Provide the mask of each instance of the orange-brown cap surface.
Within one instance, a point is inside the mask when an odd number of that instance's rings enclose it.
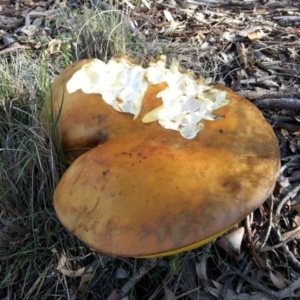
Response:
[[[279,169],[279,150],[277,140],[272,129],[255,106],[245,99],[222,86],[216,84],[215,89],[226,92],[229,103],[215,111],[216,120],[203,120],[204,128],[192,139],[185,139],[176,131],[163,128],[156,122],[143,124],[142,119],[149,109],[142,109],[140,114],[134,121],[130,115],[111,110],[110,106],[101,101],[101,96],[89,95],[77,91],[74,99],[75,107],[82,104],[81,112],[73,111],[70,96],[69,116],[92,114],[99,108],[98,114],[104,117],[97,122],[93,118],[77,126],[90,127],[92,136],[94,125],[99,136],[104,132],[106,137],[97,147],[85,153],[75,160],[63,176],[55,191],[54,198],[54,205],[58,218],[67,229],[92,248],[109,255],[136,257],[167,255],[194,248],[214,238],[237,223],[262,204],[272,191]],[[68,130],[67,126],[63,130],[65,136],[75,134]],[[151,103],[150,99],[144,99],[144,103]],[[149,87],[148,96],[152,94]]]

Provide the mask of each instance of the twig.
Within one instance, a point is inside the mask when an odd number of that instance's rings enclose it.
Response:
[[[268,72],[272,72],[272,74],[276,74],[275,75],[287,77],[300,78],[300,76],[290,73],[284,73],[278,72],[278,68],[276,67],[269,66],[264,64],[257,60],[255,60],[255,64],[256,64],[261,68],[264,70],[266,70]]]
[[[231,274],[233,275],[228,275],[228,278],[224,284],[222,289],[221,292],[220,296],[223,298],[226,298],[226,294],[227,296],[228,291],[232,285],[233,282],[237,279],[238,275],[236,274]]]
[[[300,17],[296,16],[280,16],[278,17],[273,17],[274,20],[278,20],[280,22],[296,22],[300,21]]]
[[[129,292],[137,282],[141,280],[141,278],[145,275],[152,269],[156,266],[159,260],[160,259],[154,258],[152,259],[146,259],[143,263],[139,270],[124,284],[120,290],[120,291],[122,295],[123,296],[127,295]]]
[[[12,47],[5,49],[1,51],[0,50],[0,55],[6,54],[13,51],[19,50],[23,50],[30,49],[30,47],[22,45],[18,44],[20,43],[14,43],[16,44]]]
[[[3,42],[5,46],[7,46],[9,47],[5,49],[1,51],[0,50],[0,55],[2,55],[13,51],[20,50],[30,49],[30,47],[21,45],[12,37],[9,35],[5,35],[3,38]]]
[[[247,58],[246,51],[244,43],[240,43],[236,42],[235,45],[237,53],[238,53],[239,59],[240,64],[244,66],[244,67],[247,66]]]
[[[53,17],[59,15],[60,13],[59,9],[52,9],[54,10],[49,10],[44,12],[34,11],[29,12],[25,17],[25,27],[27,27],[31,24],[31,20],[32,18],[45,17]]]
[[[280,215],[280,212],[282,208],[286,203],[288,200],[292,199],[297,195],[300,190],[300,185],[298,186],[297,186],[292,190],[281,200],[276,209],[275,214],[276,215]]]
[[[281,247],[283,247],[286,243],[286,241],[284,241],[280,242],[281,243],[275,245],[262,248],[258,249],[258,252],[261,253],[265,252],[272,251]]]
[[[286,98],[282,98],[280,99],[264,99],[259,101],[255,101],[254,103],[257,107],[261,109],[266,108],[287,109],[296,110],[300,110],[300,99]]]
[[[300,263],[295,257],[293,254],[289,249],[287,245],[285,245],[284,247],[283,245],[284,252],[287,258],[288,262],[292,267],[298,271],[300,271]],[[299,285],[298,288],[300,287]]]
[[[239,276],[243,279],[248,282],[259,290],[260,290],[273,297],[276,299],[278,299],[278,292],[274,291],[270,289],[266,286],[249,277],[249,276],[240,271],[239,269],[234,266],[230,264],[228,264],[223,261],[224,264]]]
[[[151,269],[155,267],[160,260],[159,258],[155,258],[151,259],[145,259],[143,263],[139,270],[124,284],[120,290],[113,290],[106,300],[113,300],[120,299],[128,294],[129,292],[137,282],[141,280],[142,277],[148,273]]]
[[[245,79],[240,80],[240,83],[245,84],[254,84],[266,81],[267,80],[273,79],[278,77],[276,76],[278,75],[270,75],[268,76],[261,77],[257,78],[253,78]]]
[[[258,256],[255,250],[251,233],[251,227],[250,225],[251,223],[249,219],[249,215],[248,215],[245,220],[246,237],[249,243],[250,251],[255,261],[255,263],[260,267],[258,268],[263,268],[261,261]]]
[[[297,182],[300,181],[300,174],[296,174],[298,175],[291,176],[289,179],[289,182],[292,184]]]
[[[197,287],[181,294],[176,296],[177,299],[181,298],[190,294],[194,292],[199,290],[201,287],[201,285]]]
[[[300,130],[300,126],[296,124],[294,124],[283,122],[277,121],[270,125],[272,125],[276,127],[280,127],[278,128],[284,129],[291,132],[299,132]]]
[[[300,262],[295,258],[293,254],[289,249],[287,245],[283,245],[281,248],[283,253],[284,253],[284,257],[286,257],[287,261],[292,267],[298,271],[300,271]],[[290,197],[293,198],[295,197],[300,189],[300,185],[296,187],[284,197],[284,198],[279,204],[276,210],[275,216],[279,215],[281,209],[284,204],[288,201]],[[274,227],[276,236],[281,245],[282,243],[286,244],[286,241],[283,241],[281,233],[279,227],[274,222]]]
[[[270,198],[271,204],[269,218],[268,227],[264,238],[260,248],[263,248],[265,245],[269,237],[271,231],[273,220],[272,222],[273,216],[274,199],[274,197],[272,194]]]
[[[296,280],[290,285],[284,289],[278,292],[279,299],[281,299],[293,297],[298,297],[299,295],[298,296],[294,294],[294,291],[298,289],[299,289],[300,283],[300,277]]]
[[[254,91],[249,90],[245,90],[237,91],[237,93],[252,101],[259,100],[272,99],[291,98],[300,98],[300,93],[297,88],[292,88],[287,91],[274,91],[263,89],[257,88],[256,87]]]

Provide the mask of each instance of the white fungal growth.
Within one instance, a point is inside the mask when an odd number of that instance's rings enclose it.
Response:
[[[203,120],[213,120],[217,117],[212,112],[230,102],[226,97],[227,93],[208,86],[203,85],[199,80],[195,80],[187,73],[180,72],[179,61],[174,59],[170,67],[166,69],[166,56],[160,56],[158,60],[149,64],[149,68],[143,68],[138,65],[132,64],[124,58],[119,60],[115,59],[111,59],[107,64],[97,59],[92,60],[73,75],[66,85],[69,93],[72,93],[79,89],[86,93],[97,93],[101,94],[104,101],[118,111],[133,114],[135,119],[139,114],[142,107],[142,102],[149,83],[156,84],[166,82],[168,87],[158,93],[156,97],[161,97],[163,105],[149,112],[143,117],[142,121],[146,123],[157,121],[162,127],[179,131],[182,136],[187,139],[192,139],[196,136],[198,132],[204,129]]]

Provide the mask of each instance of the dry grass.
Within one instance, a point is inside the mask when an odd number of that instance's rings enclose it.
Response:
[[[1,75],[0,93],[1,97],[0,116],[0,206],[1,210],[0,219],[1,232],[0,239],[0,299],[37,299],[60,298],[73,299],[78,298],[105,299],[113,290],[122,286],[127,278],[115,278],[118,272],[132,274],[139,263],[135,260],[124,259],[120,260],[102,256],[98,253],[94,253],[62,228],[55,216],[52,205],[52,196],[55,187],[66,166],[59,150],[41,124],[40,111],[47,94],[51,82],[61,69],[77,58],[99,57],[106,60],[115,55],[129,54],[136,55],[138,47],[147,49],[148,43],[132,44],[132,36],[126,22],[126,15],[114,10],[102,12],[86,8],[82,14],[68,9],[62,10],[62,17],[68,20],[59,34],[61,44],[52,53],[45,49],[39,54],[31,55],[21,52],[0,57]],[[138,60],[149,58],[163,51],[159,46],[136,56]],[[159,276],[163,268],[154,275]]]
[[[264,45],[248,39],[244,42],[249,49],[247,65],[241,59],[241,53],[236,52],[236,42],[222,40],[221,36],[229,25],[221,22],[217,16],[223,12],[223,21],[233,13],[206,7],[214,22],[206,27],[212,31],[205,37],[205,30],[189,14],[173,8],[174,1],[159,2],[155,8],[147,9],[143,1],[128,1],[132,6],[117,1],[102,7],[86,6],[54,8],[59,11],[52,29],[58,42],[54,49],[49,46],[52,39],[47,35],[39,51],[9,53],[0,57],[0,229],[0,299],[107,299],[110,294],[121,288],[145,267],[143,260],[111,258],[92,251],[65,230],[57,220],[52,205],[53,191],[66,166],[59,148],[43,128],[40,119],[40,111],[51,82],[63,67],[78,59],[96,57],[106,61],[113,56],[128,55],[145,62],[162,53],[170,58],[175,56],[180,59],[184,68],[189,68],[209,81],[217,81],[236,88],[241,87],[244,93],[249,92],[253,86],[250,81],[257,67],[253,49],[263,51]],[[283,210],[274,218],[275,210],[283,198],[300,183],[290,179],[300,170],[298,131],[282,131],[282,127],[275,127],[286,168],[282,170],[275,196],[251,216],[254,218],[244,225],[248,233],[244,239],[240,255],[232,257],[212,243],[188,253],[152,261],[148,271],[128,292],[129,299],[276,299],[297,299],[297,288],[276,288],[274,281],[279,272],[283,275],[286,285],[295,283],[299,285],[299,261],[292,261],[299,256],[299,242],[297,238],[287,240],[289,248],[279,247],[263,252],[255,247],[266,238],[268,246],[280,243],[279,234],[295,229],[299,223],[298,210],[292,207],[292,201],[298,197],[291,195]],[[272,70],[272,64],[266,66],[277,76],[270,84],[284,85],[293,90],[299,82],[300,66],[298,59],[290,59],[278,70]],[[277,126],[278,118],[293,118],[293,128],[298,117],[283,110],[279,111],[269,107],[264,112],[269,122]],[[275,60],[280,53],[294,55],[299,49],[296,43],[290,46],[292,50],[281,49],[277,43],[268,46],[269,55]],[[283,36],[289,32],[285,27],[273,26],[269,38],[261,41],[268,43],[278,31]],[[172,11],[176,27],[170,32],[172,22],[165,19],[162,11],[167,8]],[[262,84],[263,96],[269,87]],[[294,76],[278,75],[290,71]],[[235,19],[243,21],[240,11]],[[267,74],[258,73],[257,79]],[[212,41],[208,46],[203,43],[207,41]],[[179,27],[182,21],[186,27]],[[293,252],[291,257],[286,249]],[[245,25],[239,23],[240,29]]]

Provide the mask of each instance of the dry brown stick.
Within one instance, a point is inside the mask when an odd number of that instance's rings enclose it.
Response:
[[[278,17],[273,17],[273,20],[278,20],[280,22],[296,22],[300,21],[300,17],[298,16],[280,16]]]
[[[291,89],[283,91],[274,91],[263,89],[256,89],[253,91],[249,90],[245,90],[237,91],[237,93],[252,101],[258,100],[271,99],[291,98],[300,98],[300,93],[297,88],[291,88]]]
[[[294,124],[283,122],[277,121],[279,122],[275,122],[271,124],[272,126],[282,128],[280,129],[284,129],[291,132],[299,132],[300,130],[300,125]]]
[[[267,108],[286,109],[296,110],[300,110],[300,99],[288,98],[282,98],[280,99],[265,99],[257,101],[254,102],[254,103],[258,108],[262,109]]]
[[[8,48],[1,51],[0,50],[0,55],[3,55],[8,53],[11,52],[19,50],[23,50],[30,49],[30,47],[26,46],[25,46],[18,44],[19,45],[15,45],[12,47]]]
[[[271,121],[275,122],[279,121],[280,122],[286,122],[288,123],[293,122],[295,121],[295,117],[289,116],[283,116],[273,115],[275,116],[271,116],[270,119]]]

